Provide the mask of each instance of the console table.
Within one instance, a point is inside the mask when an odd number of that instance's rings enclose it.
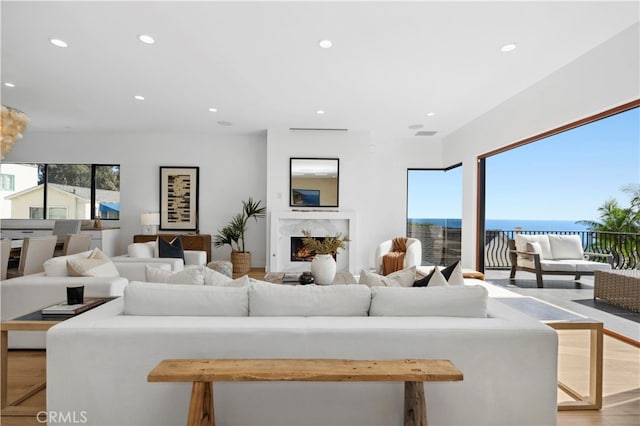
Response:
[[[176,237],[180,237],[182,241],[183,250],[194,250],[205,251],[207,255],[207,262],[210,262],[212,258],[212,238],[210,234],[170,234],[160,233],[162,234],[144,235],[140,234],[134,235],[133,242],[136,243],[141,243],[155,241],[158,236],[167,241],[171,241]]]
[[[174,359],[161,361],[148,375],[148,382],[193,382],[187,422],[187,426],[203,425],[214,426],[215,422],[212,381],[238,382],[249,381],[294,381],[333,382],[404,381],[404,426],[427,426],[426,405],[423,382],[440,381],[463,381],[463,373],[449,360],[410,359],[390,360],[303,359]]]

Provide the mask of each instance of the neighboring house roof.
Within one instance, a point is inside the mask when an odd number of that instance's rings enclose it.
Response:
[[[89,203],[90,200],[90,188],[84,187],[49,183],[48,188],[69,194]],[[113,205],[119,205],[120,197],[119,191],[102,190],[98,189],[96,192],[96,196],[101,203],[107,203]],[[10,200],[32,192],[42,188],[43,184],[41,184],[36,186],[23,190],[7,196],[4,198]]]

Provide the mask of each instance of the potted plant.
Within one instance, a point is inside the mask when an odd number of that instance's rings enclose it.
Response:
[[[334,236],[327,236],[320,240],[312,236],[310,230],[303,230],[303,243],[308,250],[315,253],[315,255],[311,263],[311,271],[316,284],[325,285],[331,284],[335,278],[336,270],[336,264],[335,257],[339,249],[346,249],[345,244],[351,240],[347,236],[343,236],[342,233],[338,233]]]
[[[214,238],[214,247],[221,247],[228,244],[232,249],[231,258],[234,273],[244,274],[249,272],[251,268],[251,253],[245,250],[245,236],[249,219],[254,218],[256,221],[265,216],[266,207],[261,205],[261,200],[255,201],[250,196],[247,201],[243,201],[242,211],[234,216],[231,220],[228,225],[219,230],[217,234]]]

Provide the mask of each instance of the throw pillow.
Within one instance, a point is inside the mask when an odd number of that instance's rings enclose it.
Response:
[[[67,270],[69,276],[100,277],[119,277],[119,272],[113,263],[100,249],[95,248],[88,257],[69,257],[66,262]]]
[[[155,254],[155,250],[156,244],[154,240],[153,242],[141,243],[133,243],[128,245],[127,252],[129,257],[136,258],[152,258],[156,257]]]
[[[158,258],[180,258],[184,260],[184,252],[181,240],[179,237],[174,238],[171,242],[169,242],[159,237],[157,241],[158,253]]]
[[[543,254],[542,253],[542,249],[539,243],[537,242],[527,242],[525,248],[526,246],[526,252],[531,253],[535,253],[539,254],[539,258],[540,260],[544,260]],[[533,260],[533,256],[526,255],[522,257],[524,257],[529,260]]]
[[[204,285],[214,286],[233,287],[243,287],[249,285],[249,279],[247,275],[243,276],[235,280],[219,272],[204,266]]]
[[[51,277],[56,276],[60,277],[69,276],[67,268],[67,260],[71,258],[88,258],[93,251],[93,250],[83,252],[65,256],[59,256],[51,258],[45,261],[43,265],[46,276],[50,276]]]
[[[147,282],[159,283],[182,284],[203,285],[204,281],[204,274],[203,267],[189,267],[177,272],[166,271],[149,265],[145,265],[146,277]]]
[[[380,286],[397,287],[411,287],[415,280],[416,268],[414,265],[413,267],[394,272],[386,276],[364,270],[361,270],[359,280],[359,284],[363,284],[372,287]]]
[[[443,269],[435,266],[428,275],[414,282],[413,287],[439,286],[458,285],[464,285],[464,279],[461,266],[459,261],[457,261]]]

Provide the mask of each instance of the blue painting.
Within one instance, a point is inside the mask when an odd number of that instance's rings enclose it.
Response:
[[[320,206],[320,190],[294,189],[292,189],[292,204],[298,206]]]

